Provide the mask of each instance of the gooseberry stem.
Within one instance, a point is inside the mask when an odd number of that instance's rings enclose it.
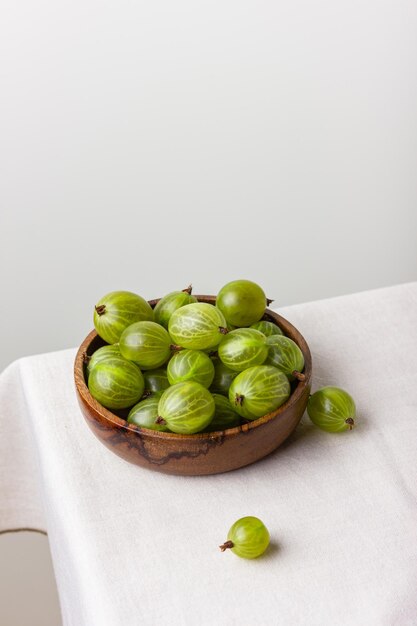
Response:
[[[155,421],[156,424],[165,425],[167,424],[165,423],[167,423],[163,417],[159,416],[158,416]]]
[[[91,356],[88,355],[87,352],[83,352],[82,357],[83,363],[87,365],[91,359]]]
[[[146,399],[152,395],[152,391],[148,389],[149,390],[145,390],[143,394],[141,399]]]
[[[183,289],[182,292],[187,293],[189,295],[191,295],[192,291],[192,284],[189,284],[187,288]]]
[[[106,305],[103,304],[98,306],[96,304],[95,309],[95,310],[99,316],[103,315],[106,311]]]
[[[266,298],[266,300],[267,306],[268,306],[274,302],[274,300],[272,299]]]
[[[219,547],[223,553],[226,549],[230,549],[234,547],[234,543],[231,541],[229,540],[220,546]]]
[[[294,370],[292,373],[293,377],[299,381],[305,381],[305,374],[298,372],[300,371]]]
[[[243,406],[242,405],[244,400],[244,396],[236,393],[235,400],[235,405]]]
[[[352,430],[354,425],[354,419],[350,417],[345,420],[345,423],[349,425],[349,430]]]
[[[219,327],[219,329],[220,333],[224,335],[228,334],[228,332],[229,332],[227,328],[223,327]]]
[[[170,350],[174,352],[178,352],[182,350],[184,348],[176,344],[170,344]]]

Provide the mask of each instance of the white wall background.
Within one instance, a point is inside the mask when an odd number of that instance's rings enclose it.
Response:
[[[151,298],[193,282],[197,291],[215,293],[225,281],[240,276],[258,280],[279,305],[416,279],[417,53],[417,4],[411,0],[335,0],[285,2],[242,0],[120,2],[99,1],[4,0],[0,30],[1,87],[1,261],[3,292],[6,304],[2,311],[1,340],[3,364],[19,355],[77,345],[91,327],[91,306],[107,291],[125,287]]]
[[[417,231],[417,4],[412,0],[210,0],[135,0],[3,0],[0,10],[0,221],[0,264],[1,280],[0,367],[19,356],[77,345],[92,327],[92,308],[97,299],[113,289],[131,289],[150,299],[193,282],[197,293],[215,293],[226,282],[240,276],[260,282],[277,306],[417,279],[416,235]]]

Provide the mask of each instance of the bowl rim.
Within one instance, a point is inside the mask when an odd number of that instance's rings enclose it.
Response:
[[[149,429],[137,426],[128,422],[100,404],[90,393],[84,376],[84,357],[91,345],[100,335],[93,329],[82,342],[76,354],[74,365],[74,378],[77,391],[82,401],[103,420],[113,427],[118,427],[136,434],[141,434],[153,439],[158,439],[169,441],[193,440],[194,441],[209,440],[220,437],[231,437],[241,432],[245,432],[260,427],[272,420],[277,419],[290,407],[296,404],[305,392],[306,387],[310,385],[312,370],[312,358],[308,344],[296,327],[291,324],[288,320],[267,307],[264,316],[275,323],[283,330],[285,335],[292,339],[299,347],[303,354],[305,363],[303,372],[305,376],[305,381],[297,381],[296,387],[287,400],[276,410],[252,421],[233,428],[203,433],[187,434],[180,434]],[[216,296],[202,295],[195,295],[198,301],[215,304]],[[153,309],[157,303],[159,298],[148,301]]]

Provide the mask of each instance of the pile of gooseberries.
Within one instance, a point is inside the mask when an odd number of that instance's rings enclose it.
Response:
[[[95,305],[94,324],[97,333],[106,344],[90,355],[84,354],[89,392],[100,404],[124,417],[128,422],[141,428],[187,435],[224,430],[249,422],[274,411],[286,402],[298,381],[304,381],[304,356],[298,345],[283,333],[282,329],[265,315],[266,308],[270,303],[261,287],[250,280],[235,280],[222,287],[214,304],[199,301],[192,294],[192,288],[172,292],[160,299],[153,309],[142,296],[125,290],[108,293]],[[354,423],[355,407],[352,399],[346,392],[335,387],[325,387],[309,397],[307,412],[315,425],[332,432],[351,429]]]

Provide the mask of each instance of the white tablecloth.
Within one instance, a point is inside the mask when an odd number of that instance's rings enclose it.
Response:
[[[309,342],[313,357],[313,390],[328,383],[346,388],[356,400],[358,411],[357,427],[351,432],[333,435],[318,430],[304,417],[291,441],[265,460],[236,472],[208,477],[177,477],[160,474],[128,464],[105,448],[88,429],[77,405],[72,372],[75,349],[20,359],[5,370],[0,379],[0,528],[37,527],[48,531],[65,626],[214,625],[404,626],[417,625],[417,283],[277,309],[299,328]],[[247,561],[218,549],[232,523],[243,515],[259,516],[270,530],[273,545],[259,560]]]

